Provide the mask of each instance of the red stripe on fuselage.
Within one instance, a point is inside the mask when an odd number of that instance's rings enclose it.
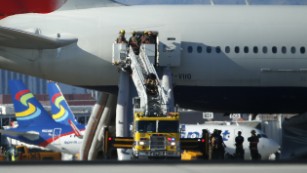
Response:
[[[39,144],[39,146],[45,147],[51,143],[55,141],[64,136],[70,135],[75,133],[73,132],[69,132],[67,133],[59,135],[61,136],[52,137]]]

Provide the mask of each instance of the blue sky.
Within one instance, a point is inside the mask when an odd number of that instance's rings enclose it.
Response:
[[[136,4],[209,4],[210,2],[210,0],[118,0],[116,1],[131,5]],[[251,4],[270,4],[287,5],[285,4],[294,5],[307,5],[307,0],[249,0],[253,3]],[[214,0],[216,4],[244,4],[245,2],[245,0]]]

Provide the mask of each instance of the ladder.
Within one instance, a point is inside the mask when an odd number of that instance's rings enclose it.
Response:
[[[130,75],[136,88],[139,98],[139,107],[140,111],[144,112],[146,116],[159,116],[166,115],[167,113],[168,96],[167,93],[161,85],[158,75],[154,66],[155,62],[155,54],[156,56],[155,48],[155,44],[145,44],[141,45],[139,55],[137,55],[133,52],[132,48],[127,48],[126,44],[121,44],[113,43],[113,57],[112,61],[115,66],[124,71],[130,73]]]

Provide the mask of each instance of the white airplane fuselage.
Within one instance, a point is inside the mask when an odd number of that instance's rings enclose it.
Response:
[[[40,135],[39,138],[44,140],[40,140],[40,142],[35,142],[35,140],[30,138],[19,136],[11,136],[6,137],[9,139],[10,144],[24,145],[28,144],[31,146],[37,146],[45,148],[54,151],[73,155],[78,154],[80,153],[80,149],[82,145],[83,141],[83,138],[80,138],[76,136],[73,132],[65,133],[63,134],[61,133],[64,129],[60,127],[55,127],[57,128],[49,128],[37,130],[31,130],[32,133],[36,133]],[[82,130],[81,132],[82,136],[84,134],[84,130]],[[4,130],[3,135],[7,134]],[[11,129],[7,129],[8,131]]]
[[[175,6],[139,6],[94,8],[90,9],[59,11],[48,14],[27,14],[11,16],[0,21],[0,26],[25,30],[32,30],[39,29],[42,35],[47,35],[61,33],[69,33],[78,38],[78,43],[57,49],[42,50],[9,48],[4,46],[0,47],[0,67],[2,68],[32,75],[73,85],[97,89],[110,92],[117,92],[119,74],[112,64],[112,44],[116,38],[119,30],[124,28],[127,32],[148,30],[159,31],[159,40],[165,40],[170,37],[175,37],[174,45],[180,52],[180,56],[171,57],[174,61],[179,59],[180,64],[172,67],[175,99],[180,106],[198,109],[231,111],[262,112],[304,112],[307,108],[302,102],[307,98],[307,35],[307,7],[303,6],[232,6],[179,5]]]
[[[277,152],[280,147],[278,143],[271,139],[266,137],[263,132],[257,129],[247,126],[225,125],[196,125],[182,124],[181,127],[181,138],[201,138],[202,136],[202,131],[203,129],[207,129],[211,135],[213,133],[214,129],[217,129],[222,131],[221,136],[223,137],[223,141],[226,146],[225,150],[225,154],[227,153],[233,155],[235,154],[236,147],[235,144],[235,138],[237,137],[238,131],[241,131],[244,138],[243,146],[244,150],[244,157],[246,160],[250,160],[251,158],[248,139],[251,135],[251,130],[255,130],[257,135],[259,135],[259,142],[257,146],[259,154],[260,154],[262,159],[265,160],[269,159],[270,155],[275,153],[276,152]]]
[[[48,144],[46,147],[47,148],[51,150],[60,152],[70,154],[75,155],[80,153],[81,145],[82,147],[83,139],[81,138],[79,138],[73,134],[69,134],[61,137],[54,141]],[[82,133],[84,132],[83,130]]]

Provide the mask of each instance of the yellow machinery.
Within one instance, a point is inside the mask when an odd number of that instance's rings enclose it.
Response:
[[[17,154],[18,154],[17,159],[20,160],[61,160],[61,153],[59,152],[46,151],[30,149],[28,147],[21,145],[20,146],[16,146]]]
[[[207,144],[205,145],[208,141],[202,138],[196,139],[180,139],[179,120],[179,113],[173,112],[174,108],[174,101],[171,90],[173,90],[171,82],[172,77],[169,68],[164,68],[163,71],[164,81],[160,80],[156,69],[158,62],[158,54],[155,40],[153,44],[142,44],[138,55],[134,54],[135,51],[127,51],[127,45],[119,44],[113,44],[113,56],[112,61],[115,66],[124,72],[128,72],[135,86],[138,96],[133,99],[133,128],[131,132],[131,137],[109,137],[108,130],[105,130],[104,140],[104,153],[106,158],[111,158],[112,149],[117,148],[123,148],[132,149],[132,158],[138,159],[141,158],[166,158],[181,159],[181,151],[186,150],[194,150],[206,153]],[[123,95],[128,92],[124,89],[127,89],[126,85],[119,83],[120,88],[122,88],[121,93]],[[156,39],[159,33],[154,33]],[[124,102],[124,97],[120,99]],[[123,114],[121,111],[119,115]],[[206,154],[203,154],[204,158]]]
[[[179,114],[173,112],[168,114],[165,116],[144,116],[143,113],[135,113],[134,117],[133,134],[134,143],[132,148],[133,152],[133,157],[137,158],[142,157],[152,157],[175,158],[179,159],[181,154],[180,149],[180,143],[179,120]]]
[[[190,151],[184,150],[181,155],[181,160],[189,161],[192,160],[197,160],[197,159],[202,157],[203,155],[203,153],[198,151]]]
[[[140,112],[136,112],[134,116],[133,126],[132,133],[132,137],[113,137],[109,136],[108,130],[105,130],[105,134],[104,149],[105,158],[112,158],[112,151],[117,148],[121,148],[132,149],[132,158],[135,159],[153,158],[157,159],[161,158],[189,160],[200,159],[208,159],[208,134],[205,130],[202,134],[206,134],[201,138],[180,138],[179,121],[179,113],[175,112],[168,113],[166,116],[145,116]]]

